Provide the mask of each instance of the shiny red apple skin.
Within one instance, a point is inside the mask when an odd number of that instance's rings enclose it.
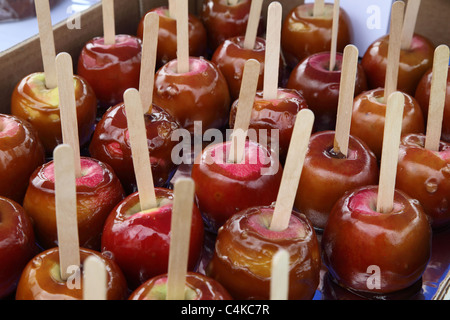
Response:
[[[0,177],[0,196],[8,198],[22,204],[23,198],[27,189],[30,177],[34,170],[45,162],[45,151],[37,133],[30,123],[12,115],[0,114]]]
[[[130,194],[137,191],[136,180],[135,176],[128,131],[128,126],[126,116],[125,107],[123,103],[109,108],[97,125],[91,140],[89,147],[89,152],[92,157],[110,165],[119,178],[126,193]],[[154,104],[151,112],[144,115],[153,179],[155,186],[161,187],[167,183],[176,167],[171,158],[172,148],[178,143],[171,140],[171,136],[174,131],[180,128],[179,123],[168,113]]]
[[[335,281],[344,287],[357,291],[383,294],[395,292],[409,287],[420,280],[430,259],[432,231],[427,217],[418,201],[411,198],[403,192],[396,190],[394,196],[394,209],[387,213],[377,213],[376,208],[378,185],[361,187],[348,192],[335,205],[330,215],[322,237],[322,254],[324,262]],[[377,266],[380,272],[380,288],[368,288],[368,278],[374,274],[368,267]]]
[[[105,223],[102,238],[102,252],[110,252],[124,273],[130,289],[134,290],[151,278],[168,272],[171,221],[173,200],[173,190],[162,188],[155,188],[158,206],[153,212],[147,213],[140,211],[139,196],[138,192],[131,194],[121,202],[112,210]],[[202,217],[196,205],[194,205],[191,229],[188,270],[193,272],[198,263],[202,253],[204,234],[204,229]]]
[[[248,208],[232,216],[220,229],[216,240],[214,254],[210,263],[207,268],[206,274],[221,283],[236,300],[264,300],[269,299],[271,271],[271,264],[274,254],[281,249],[287,250],[290,256],[289,293],[288,300],[308,300],[313,298],[320,281],[321,260],[319,243],[313,228],[305,216],[293,211],[289,223],[288,229],[279,232],[270,230],[269,225],[273,215],[274,207],[263,206]]]
[[[424,75],[417,86],[415,94],[415,98],[418,102],[422,110],[426,122],[428,117],[431,86],[432,74],[432,69],[429,69]],[[442,132],[441,139],[445,142],[450,142],[450,67],[449,65],[448,73],[445,98],[444,113],[442,125]]]
[[[186,276],[186,293],[185,300],[232,300],[232,298],[223,286],[218,282],[200,273],[188,272]],[[128,300],[166,300],[167,284],[168,277],[167,274],[163,274],[148,280],[133,292],[129,296]]]
[[[400,145],[399,157],[396,180],[396,187],[421,203],[425,213],[429,216],[433,229],[440,229],[450,225],[450,143],[440,142],[439,153],[425,149],[425,135],[421,134],[410,134],[402,137]]]
[[[322,131],[313,134],[310,139],[308,150],[306,155],[298,188],[296,198],[294,203],[297,210],[305,215],[316,229],[323,231],[327,223],[329,215],[335,203],[348,191],[364,186],[378,183],[379,172],[377,160],[374,154],[363,141],[353,136],[349,136],[349,145],[347,158],[340,154],[336,154],[333,149],[334,143],[335,131]]]
[[[189,59],[190,71],[186,73],[178,73],[177,68],[177,60],[172,60],[157,71],[155,76],[155,80],[153,102],[161,107],[172,115],[180,124],[182,128],[186,129],[192,134],[194,131],[194,122],[201,121],[203,132],[211,128],[221,129],[227,125],[231,98],[226,80],[220,70],[211,62],[203,58],[192,57]]]
[[[334,70],[329,71],[330,57],[330,52],[321,52],[312,55],[301,61],[292,71],[287,82],[286,87],[292,89],[296,89],[305,99],[309,108],[315,113],[315,131],[334,130],[335,128],[338,105],[343,55],[339,51],[336,55],[336,66]],[[357,96],[368,89],[366,76],[362,67],[358,62],[357,66],[354,96]]]
[[[418,84],[424,74],[432,67],[435,47],[431,41],[422,36],[415,34],[412,40],[411,48],[408,50],[401,50],[400,54],[400,58],[397,89],[410,95],[414,96]],[[389,41],[389,34],[377,40],[369,46],[362,58],[361,63],[367,76],[369,89],[374,89],[385,86],[385,81]]]
[[[199,208],[212,231],[216,232],[231,216],[244,209],[259,205],[270,205],[276,200],[282,175],[282,169],[277,157],[263,146],[249,140],[245,147],[245,160],[241,163],[228,163],[227,155],[232,142],[207,146],[195,159],[192,169],[191,176],[196,186],[196,197]]]
[[[14,293],[21,274],[29,260],[37,254],[39,250],[35,242],[34,230],[30,219],[21,205],[14,201],[4,197],[0,197],[0,258],[2,262],[0,265],[0,299],[5,298]]]
[[[51,156],[54,148],[58,145],[62,143],[62,136],[59,105],[58,89],[47,89],[45,86],[45,77],[44,73],[37,72],[29,75],[22,79],[16,86],[12,94],[11,101],[11,114],[30,122],[36,130],[41,141],[48,156]],[[74,75],[74,82],[79,138],[80,146],[87,144],[94,130],[97,111],[97,100],[94,92],[90,84],[82,77]]]
[[[256,130],[256,138],[261,144],[265,137],[262,130],[267,130],[267,147],[271,149],[279,154],[280,162],[283,164],[286,158],[297,113],[301,110],[308,108],[306,101],[302,95],[297,90],[293,89],[279,88],[276,99],[270,100],[264,99],[263,91],[258,91],[256,94],[249,125],[249,129]],[[237,107],[239,100],[235,100],[231,107],[229,124],[233,128],[237,111]],[[278,130],[278,135],[272,138],[271,130]]]
[[[177,32],[176,19],[170,17],[167,7],[163,6],[152,9],[146,13],[155,12],[159,15],[159,24],[157,52],[156,63],[156,67],[159,68],[170,61],[177,58]],[[196,57],[205,56],[207,53],[207,33],[201,19],[190,13],[188,17],[189,31],[189,55]],[[145,15],[138,24],[137,37],[143,40],[144,24]]]
[[[101,234],[105,221],[111,211],[125,196],[124,190],[119,180],[110,166],[95,159],[91,158],[81,157],[81,163],[82,177],[76,179],[77,213],[78,226],[80,246],[87,248],[87,249],[100,250]],[[32,220],[35,229],[37,241],[42,248],[47,249],[57,246],[57,230],[55,200],[55,191],[54,162],[50,161],[35,170],[30,179],[30,184],[25,195],[23,207]],[[95,175],[83,174],[92,168],[98,170]]]
[[[43,251],[30,260],[22,273],[15,296],[16,300],[83,300],[83,290],[82,279],[80,287],[74,287],[77,280],[69,278],[70,284],[60,278],[59,253],[59,249],[56,247]],[[127,296],[128,292],[127,284],[123,273],[113,259],[107,255],[96,251],[84,248],[80,248],[81,277],[83,277],[83,263],[89,257],[93,256],[99,259],[105,264],[107,277],[106,287],[107,300],[125,300]]]
[[[385,119],[386,105],[384,101],[384,89],[379,88],[366,91],[355,97],[353,106],[350,133],[364,141],[375,154],[378,160],[381,160],[382,145]],[[410,133],[424,133],[425,129],[423,114],[419,105],[413,97],[404,93],[405,101],[401,132],[402,135]]]
[[[325,4],[325,15],[320,17],[313,17],[313,4],[302,4],[292,9],[285,18],[283,23],[281,37],[281,46],[288,65],[291,69],[304,59],[313,54],[331,50],[331,37],[333,9],[333,4]],[[351,44],[352,40],[352,27],[350,18],[343,8],[340,8],[339,19],[339,27],[337,39],[337,52],[343,52],[346,45]]]
[[[115,44],[104,44],[104,37],[96,37],[85,44],[79,56],[77,67],[77,74],[87,80],[94,90],[100,106],[99,115],[103,114],[106,109],[123,101],[123,93],[129,88],[139,88],[139,83],[141,64],[142,40],[134,36],[120,34],[115,36]]]

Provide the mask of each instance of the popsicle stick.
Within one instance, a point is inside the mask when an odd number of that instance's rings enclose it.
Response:
[[[282,21],[282,5],[278,2],[272,2],[268,8],[268,15],[267,28],[265,61],[263,98],[268,100],[277,98],[278,94],[279,65],[280,61],[280,45]]]
[[[337,117],[333,149],[335,153],[339,154],[340,153],[347,157],[352,114],[352,110],[354,98],[355,86],[359,51],[355,45],[347,45],[344,50],[341,71],[340,86],[339,91],[338,104]]]
[[[146,13],[144,20],[144,27],[142,48],[142,52],[140,76],[139,91],[141,95],[142,104],[144,113],[152,113],[153,91],[155,74],[157,51],[159,22],[159,15],[155,12]]]
[[[107,276],[106,267],[104,262],[98,258],[92,255],[92,256],[87,257],[83,263],[83,300],[107,300]]]
[[[272,261],[271,270],[270,300],[288,300],[289,284],[289,253],[284,249],[280,249],[273,257]]]
[[[131,147],[133,164],[135,173],[141,209],[142,211],[157,207],[157,204],[150,161],[146,130],[141,99],[138,90],[131,88],[125,91],[124,95],[124,99],[127,122]]]
[[[176,1],[178,0],[169,0],[168,3],[169,15],[172,19],[176,19]]]
[[[187,271],[189,252],[189,247],[192,215],[195,185],[191,178],[180,178],[175,182],[174,191],[174,201],[171,222],[171,232],[169,258],[168,276],[167,285],[167,300],[184,300],[185,292],[185,282]]]
[[[250,121],[252,110],[257,89],[258,79],[260,71],[260,63],[254,59],[248,59],[245,64],[239,97],[237,108],[236,119],[231,138],[230,153],[229,151],[228,161],[234,163],[241,163],[244,157],[245,147],[245,142]]]
[[[403,23],[403,19],[404,9],[405,5],[403,1],[395,1],[392,7],[391,14],[390,30],[389,39],[388,52],[385,82],[384,99],[386,103],[389,96],[397,90],[398,75],[400,54],[401,48],[401,35]]]
[[[103,22],[104,42],[105,44],[110,45],[115,44],[115,19],[114,4],[114,0],[102,0],[102,12]]]
[[[178,0],[176,7],[177,31],[177,69],[178,73],[185,73],[189,72],[189,36],[188,31],[188,0]]]
[[[59,257],[61,278],[66,281],[71,274],[69,270],[74,266],[80,267],[80,259],[77,214],[76,193],[76,189],[73,152],[71,146],[65,144],[61,144],[54,149],[54,163],[55,185],[55,201]]]
[[[258,28],[260,20],[262,6],[263,0],[252,0],[251,4],[248,21],[244,41],[244,48],[250,50],[254,48],[256,40]]]
[[[334,0],[333,13],[332,31],[331,44],[330,57],[330,61],[329,70],[332,71],[334,70],[336,63],[337,41],[338,32],[339,24],[340,2],[339,0]]]
[[[402,31],[401,49],[406,50],[410,49],[412,40],[414,34],[417,18],[419,11],[421,0],[408,0],[406,8],[405,14]]]
[[[440,45],[435,50],[433,64],[431,85],[430,92],[430,98],[426,133],[425,148],[434,151],[439,151],[440,140],[442,131],[442,126],[446,95],[446,87],[448,74],[449,54],[449,47],[445,45]]]
[[[81,177],[80,151],[77,116],[75,92],[73,76],[73,65],[71,56],[65,52],[61,52],[56,57],[56,62],[57,78],[59,97],[59,104],[63,143],[70,145],[73,149],[75,172],[76,177]]]
[[[323,16],[324,14],[325,5],[325,1],[323,0],[316,0],[314,1],[313,12],[313,16],[316,17]]]
[[[309,109],[302,109],[297,115],[286,160],[281,183],[278,194],[270,227],[270,230],[275,231],[280,231],[284,230],[288,227],[291,214],[305,158],[308,147],[314,121],[314,113]]]
[[[41,50],[43,65],[44,72],[45,76],[45,84],[48,89],[56,88],[57,84],[57,77],[55,59],[56,56],[53,30],[51,18],[49,0],[35,0],[35,5],[38,25]]]
[[[380,169],[380,173],[378,193],[377,204],[377,211],[383,213],[389,212],[393,209],[393,205],[397,167],[399,148],[401,134],[404,106],[404,94],[400,92],[395,92],[388,97],[386,109],[385,125],[384,129],[382,153]]]

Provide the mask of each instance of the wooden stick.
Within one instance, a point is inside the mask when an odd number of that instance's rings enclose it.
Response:
[[[72,57],[68,53],[62,52],[57,55],[56,59],[57,77],[59,97],[59,104],[63,143],[70,145],[73,149],[75,172],[76,177],[80,177],[81,175],[80,149],[77,116],[74,82]]]
[[[55,47],[53,30],[51,18],[49,0],[35,0],[35,5],[38,24],[41,50],[43,65],[44,72],[45,76],[45,84],[48,89],[56,88],[57,84],[57,74],[55,60],[56,55],[55,51]]]
[[[405,15],[402,31],[401,49],[406,50],[410,49],[411,45],[412,39],[414,35],[415,28],[421,2],[420,0],[408,0]]]
[[[144,113],[152,113],[153,91],[155,74],[157,51],[159,22],[159,15],[155,12],[146,13],[144,20],[144,30],[143,37],[142,54],[140,76],[139,90],[141,97]]]
[[[272,261],[271,270],[270,300],[288,300],[289,284],[289,258],[290,260],[289,253],[284,249],[280,249],[273,257]]]
[[[260,71],[260,63],[254,59],[248,59],[245,64],[237,108],[237,112],[231,140],[230,151],[228,157],[228,161],[234,163],[241,163],[244,157],[245,149],[245,142],[251,117],[252,110],[257,89],[258,80]]]
[[[358,59],[358,55],[359,53],[357,47],[353,45],[347,45],[344,50],[342,63],[340,83],[337,116],[333,150],[338,154],[340,153],[347,157],[351,123],[352,111],[354,98],[356,78]]]
[[[115,44],[115,19],[114,4],[114,0],[102,0],[102,11],[103,23],[104,39],[104,43],[107,45],[111,45]]]
[[[449,54],[449,47],[445,45],[440,45],[435,50],[433,64],[431,85],[430,92],[430,98],[426,133],[425,148],[434,151],[439,151],[440,140],[442,132],[442,126],[446,95],[446,87],[448,74]]]
[[[264,73],[264,83],[263,98],[269,100],[277,98],[278,94],[279,65],[280,61],[280,45],[282,21],[282,5],[278,2],[272,2],[269,6],[268,10],[267,33]]]
[[[313,12],[313,16],[316,17],[323,16],[324,14],[325,5],[324,0],[315,0],[314,3]]]
[[[386,72],[385,80],[384,101],[386,102],[388,98],[391,94],[397,90],[397,86],[399,65],[400,54],[401,48],[401,32],[403,24],[403,19],[404,9],[405,5],[403,1],[395,1],[392,7],[391,16],[391,24],[389,38],[388,52]]]
[[[141,99],[138,90],[132,88],[125,90],[124,99],[130,142],[132,153],[132,158],[139,196],[141,211],[151,209],[157,207],[157,202],[154,187],[147,138],[146,130]]]
[[[331,44],[330,57],[330,61],[329,70],[332,71],[334,70],[336,62],[337,42],[338,31],[339,27],[340,0],[334,0],[333,12],[332,33]]]
[[[185,73],[189,72],[189,40],[188,17],[188,0],[179,0],[176,5],[177,33],[177,67],[178,73]]]
[[[185,294],[185,287],[189,253],[190,234],[191,228],[194,194],[195,187],[194,182],[191,178],[180,178],[175,182],[174,191],[174,201],[172,213],[171,226],[169,261],[167,287],[167,300],[184,300]]]
[[[399,149],[404,107],[404,94],[400,92],[394,92],[388,99],[386,110],[385,124],[384,131],[379,183],[377,202],[377,211],[383,213],[391,212],[393,207],[395,188],[395,183],[397,168]]]
[[[83,300],[107,300],[107,275],[105,263],[100,259],[92,255],[87,257],[83,263]]]
[[[176,6],[176,1],[178,0],[169,0],[168,3],[169,15],[172,19],[176,19],[176,11],[177,13]]]
[[[247,26],[244,41],[244,48],[250,50],[254,48],[256,40],[261,14],[262,4],[263,0],[252,0],[251,4]]]
[[[284,230],[288,227],[291,214],[303,166],[304,161],[308,147],[314,121],[314,113],[309,109],[302,109],[297,115],[286,160],[281,182],[271,223],[270,230],[275,231],[280,231]]]
[[[78,234],[77,206],[76,199],[76,188],[73,151],[71,146],[64,144],[60,144],[54,150],[55,197],[55,201],[57,230],[59,253],[60,270],[62,279],[67,280],[71,274],[68,272],[72,266],[80,267],[79,239]]]

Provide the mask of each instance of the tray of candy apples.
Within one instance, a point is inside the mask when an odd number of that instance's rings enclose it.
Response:
[[[11,114],[0,114],[1,177],[0,188],[0,298],[22,300],[311,300],[370,299],[449,300],[450,180],[450,83],[449,48],[445,45],[436,46],[414,31],[420,0],[396,1],[392,6],[389,34],[374,42],[361,58],[350,37],[351,19],[336,0],[332,5],[319,0],[296,7],[284,17],[280,2],[272,1],[263,20],[263,0],[205,0],[198,16],[188,12],[188,0],[168,1],[167,6],[152,8],[141,20],[134,35],[115,34],[114,0],[102,0],[103,33],[86,43],[78,56],[55,52],[48,0],[35,0],[44,70],[26,76],[17,84],[11,98]]]

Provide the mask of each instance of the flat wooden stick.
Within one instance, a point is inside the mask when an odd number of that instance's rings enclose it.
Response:
[[[334,0],[333,12],[332,33],[331,44],[330,57],[330,61],[329,70],[332,71],[334,70],[336,62],[337,42],[338,31],[339,27],[340,0]]]
[[[184,300],[185,294],[185,287],[189,253],[190,236],[195,186],[194,181],[190,178],[180,178],[175,182],[174,191],[174,202],[172,210],[169,261],[167,287],[167,300]]]
[[[419,11],[421,0],[408,0],[406,8],[403,26],[402,30],[401,49],[406,50],[410,49],[412,40],[414,34],[417,18]]]
[[[247,26],[244,41],[244,48],[250,50],[254,48],[256,40],[260,19],[263,0],[252,0],[251,4]]]
[[[102,260],[92,255],[87,257],[83,263],[83,300],[107,300],[107,275],[105,263]]]
[[[338,154],[340,153],[347,157],[351,123],[352,111],[354,98],[356,78],[359,51],[355,45],[347,45],[344,50],[342,63],[340,83],[337,116],[333,150]]]
[[[315,0],[314,3],[313,12],[313,16],[316,17],[323,16],[324,14],[325,5],[324,0]]]
[[[80,267],[79,239],[78,234],[77,206],[76,199],[76,188],[73,151],[71,145],[61,144],[54,149],[55,198],[55,202],[59,256],[61,278],[66,281],[72,274],[68,272],[72,266]]]
[[[50,9],[49,0],[35,0],[35,5],[38,25],[39,31],[39,35],[42,58],[45,77],[45,84],[48,89],[56,88],[57,84],[57,74],[55,60],[56,55],[55,51],[55,47],[53,29],[52,25]]]
[[[56,58],[57,78],[59,97],[59,104],[63,143],[70,145],[73,149],[75,172],[76,177],[80,177],[81,175],[80,149],[77,116],[74,82],[72,57],[68,53],[63,52],[58,54]]]
[[[151,168],[148,146],[146,130],[141,99],[138,90],[131,88],[125,91],[124,96],[125,109],[126,113],[133,163],[139,196],[141,211],[151,209],[157,207],[157,203],[153,181],[153,176]]]
[[[169,0],[168,3],[169,15],[172,19],[176,19],[176,12],[177,12],[176,8],[176,4],[177,0]]]
[[[140,76],[139,91],[141,95],[142,104],[144,113],[152,113],[153,92],[155,73],[158,41],[159,19],[159,15],[155,12],[146,13],[144,20],[144,26],[142,50],[142,54]]]
[[[115,44],[115,19],[114,4],[114,0],[102,0],[102,9],[103,25],[104,39],[104,43],[107,45],[111,45]]]
[[[288,252],[284,249],[280,249],[273,257],[272,261],[271,270],[270,300],[288,300],[289,284],[289,267],[290,263],[289,261],[290,257]]]
[[[399,92],[395,92],[388,97],[386,109],[385,125],[384,129],[382,153],[380,169],[380,173],[377,203],[377,211],[383,213],[391,212],[393,208],[397,167],[403,116],[405,98],[403,93]]]
[[[245,142],[250,121],[255,97],[257,89],[258,80],[260,71],[260,63],[254,59],[248,59],[245,64],[237,108],[237,112],[231,140],[230,151],[228,157],[228,161],[234,163],[241,163],[244,157],[245,149]]]
[[[297,115],[286,160],[281,182],[270,227],[270,230],[275,231],[280,231],[285,230],[288,226],[302,170],[304,161],[308,147],[314,121],[314,113],[309,109],[302,109]]]
[[[403,24],[403,19],[404,9],[405,5],[403,1],[395,1],[392,7],[391,16],[391,24],[389,38],[388,52],[386,72],[385,80],[384,101],[386,102],[388,98],[391,94],[397,90],[398,75],[400,54],[401,48],[401,32]]]
[[[267,33],[265,60],[263,98],[269,100],[276,99],[278,95],[279,66],[280,60],[280,45],[282,21],[282,5],[278,2],[272,2],[269,6],[268,10]]]
[[[449,55],[449,47],[445,45],[440,45],[435,50],[433,64],[429,106],[425,144],[425,148],[434,151],[439,151],[439,148],[442,131],[442,126],[446,95],[446,89],[448,73]]]
[[[179,0],[176,5],[177,33],[177,69],[178,73],[185,73],[189,72],[189,40],[188,17],[188,0]]]

